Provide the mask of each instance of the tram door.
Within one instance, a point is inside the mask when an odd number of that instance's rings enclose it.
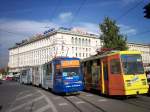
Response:
[[[92,68],[91,71],[92,69],[91,75],[92,73],[92,88],[96,90],[97,89],[99,89],[99,85],[100,73],[100,65],[99,60],[93,60],[92,64]]]
[[[109,75],[110,73],[109,78],[110,78],[109,83],[109,95],[117,95],[115,94],[120,95],[124,94],[123,87],[124,87],[123,83],[124,85],[123,75],[122,77],[121,71],[120,56],[117,54],[113,55],[108,57],[109,65]]]
[[[102,80],[101,78],[102,82],[102,88],[101,91],[102,89],[102,94],[108,94],[108,82],[109,84],[108,77],[108,63],[107,58],[105,58],[101,60],[102,70]]]

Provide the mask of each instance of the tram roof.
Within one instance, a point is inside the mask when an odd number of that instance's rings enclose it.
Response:
[[[73,60],[71,59],[81,60],[79,58],[75,57],[64,57],[60,56],[60,57],[53,58],[52,61],[55,60]]]
[[[90,61],[88,60],[93,60],[101,58],[108,56],[114,55],[117,54],[141,54],[141,52],[139,51],[108,51],[102,54],[95,55],[87,58],[82,59],[81,62]]]
[[[44,64],[44,65],[52,62],[53,61],[66,60],[74,60],[72,59],[76,60],[80,60],[80,58],[74,57],[67,57],[59,56],[61,57],[56,57],[54,58],[50,61]]]

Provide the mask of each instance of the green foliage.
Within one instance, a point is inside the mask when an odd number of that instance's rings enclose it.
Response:
[[[103,42],[104,43],[103,48],[111,48],[117,50],[126,50],[128,49],[127,44],[127,36],[122,35],[119,30],[121,29],[117,26],[115,21],[110,19],[111,18],[105,17],[104,21],[101,25],[100,23],[100,29],[102,33],[102,36],[101,34],[100,38]]]

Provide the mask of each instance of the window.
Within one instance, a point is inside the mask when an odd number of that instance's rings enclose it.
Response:
[[[110,65],[111,73],[114,74],[120,74],[121,73],[120,62],[118,59],[114,59],[110,61]]]
[[[48,68],[46,68],[47,70],[47,74],[45,75],[51,75],[52,73],[52,64],[51,63],[45,66]]]
[[[85,39],[85,45],[87,45],[87,39]]]
[[[89,40],[89,46],[90,44],[90,38]]]
[[[77,58],[77,54],[76,52],[76,56]]]
[[[123,67],[124,72],[126,75],[135,74],[143,74],[144,73],[143,62],[142,64],[142,59],[141,55],[137,54],[133,54],[127,55],[128,54],[123,54],[122,56],[121,54],[121,59]]]
[[[86,48],[86,53],[88,50],[88,48]]]
[[[81,45],[81,39],[79,37],[79,45]]]
[[[79,57],[81,57],[81,53],[79,53]]]
[[[82,39],[82,45],[84,45],[84,39]]]
[[[77,38],[75,38],[75,44],[77,44]]]
[[[80,71],[80,67],[71,67],[69,68],[63,68],[62,71],[65,72],[67,76],[76,76],[81,74]]]
[[[74,39],[73,36],[71,42],[72,40],[72,44],[74,44]]]

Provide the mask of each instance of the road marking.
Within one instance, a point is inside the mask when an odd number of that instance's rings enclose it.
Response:
[[[23,94],[26,93],[30,92],[28,89],[27,91],[23,91],[18,94],[18,96]]]
[[[72,99],[73,98],[77,98],[74,96],[70,96],[66,98]]]
[[[16,97],[16,101],[17,101],[27,98],[31,96],[33,96],[33,94],[27,94],[27,95],[17,98]]]
[[[92,94],[89,94],[85,95],[89,97],[90,96],[94,96]]]
[[[38,92],[43,96],[44,96],[44,98],[47,102],[50,107],[52,108],[53,112],[58,112],[56,108],[50,99],[43,93],[39,90]]]
[[[65,103],[60,103],[57,105],[61,106],[65,106],[69,104]]]
[[[43,112],[50,108],[50,106],[48,105],[45,106],[40,108],[40,109],[33,111],[34,112]]]
[[[99,99],[98,102],[106,102],[108,100],[104,99]]]
[[[79,101],[74,103],[78,104],[82,104],[86,102],[83,101]]]
[[[30,101],[17,106],[9,110],[11,111],[8,112],[12,112],[22,108],[27,105],[33,104],[32,103],[40,100],[44,98],[44,96],[42,96],[37,98],[36,98]]]
[[[59,97],[55,97],[52,99],[56,100],[62,98],[58,96]]]

